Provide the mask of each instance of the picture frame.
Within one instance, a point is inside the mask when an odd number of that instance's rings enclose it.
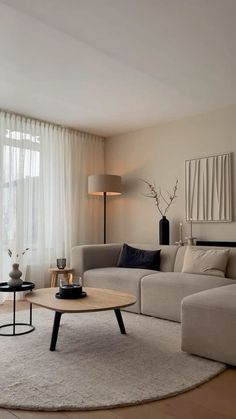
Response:
[[[232,222],[232,201],[231,168],[231,153],[221,153],[223,154],[212,155],[193,159],[185,160],[185,201],[186,221],[205,222]]]

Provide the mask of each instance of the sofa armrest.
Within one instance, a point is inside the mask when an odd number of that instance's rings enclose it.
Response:
[[[99,245],[83,245],[77,246],[72,248],[71,257],[71,265],[74,270],[74,276],[83,276],[84,272],[90,269],[106,267],[115,267],[117,263],[121,248],[123,244],[103,244]]]

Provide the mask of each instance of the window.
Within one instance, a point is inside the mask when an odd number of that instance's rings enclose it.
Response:
[[[24,236],[27,240],[29,246],[37,242],[36,227],[38,216],[38,194],[40,170],[40,137],[32,135],[28,133],[17,131],[12,131],[7,128],[3,144],[3,243],[7,244],[16,239],[22,229],[24,229]]]

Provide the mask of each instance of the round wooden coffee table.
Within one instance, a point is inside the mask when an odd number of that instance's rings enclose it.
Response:
[[[51,352],[55,350],[56,346],[61,316],[64,313],[73,313],[92,312],[108,310],[114,310],[119,326],[121,334],[126,334],[126,333],[120,309],[132,305],[136,303],[136,297],[130,294],[120,292],[108,289],[84,287],[83,289],[87,294],[86,298],[76,299],[57,299],[55,295],[59,288],[47,288],[39,289],[26,296],[26,298],[30,303],[55,311],[54,321],[50,347]]]

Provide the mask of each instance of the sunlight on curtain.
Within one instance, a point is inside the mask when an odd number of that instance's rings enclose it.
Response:
[[[48,266],[55,266],[57,257],[66,257],[69,265],[71,247],[78,244],[101,242],[100,209],[99,201],[88,196],[87,189],[87,178],[89,174],[104,173],[104,139],[61,127],[3,112],[0,112],[0,199],[2,200],[0,208],[0,262],[1,282],[6,280],[15,256],[10,259],[7,254],[8,247],[16,254],[29,247],[30,251],[19,260],[21,266],[26,272],[25,279],[33,281],[39,288],[48,284]]]

